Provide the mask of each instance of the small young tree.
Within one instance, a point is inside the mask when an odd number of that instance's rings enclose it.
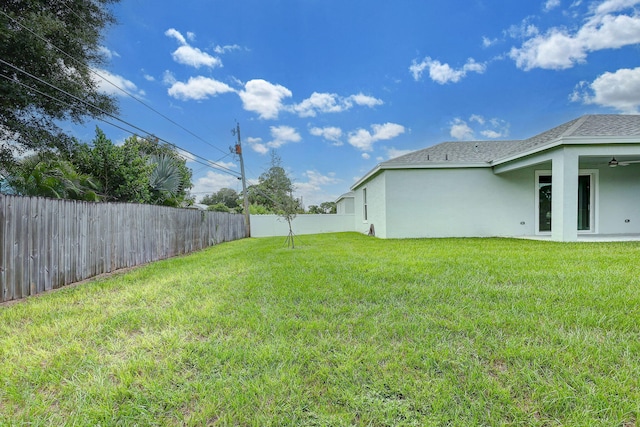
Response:
[[[285,219],[289,227],[289,232],[286,243],[290,247],[295,248],[294,235],[292,227],[292,222],[300,209],[300,204],[298,200],[293,197],[293,193],[294,187],[291,180],[282,166],[282,161],[275,151],[272,150],[270,168],[259,177],[259,182],[252,190],[260,204],[264,204],[279,216]]]

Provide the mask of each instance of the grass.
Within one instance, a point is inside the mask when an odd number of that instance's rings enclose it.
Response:
[[[300,237],[296,250],[284,248],[282,238],[249,239],[220,245],[190,256],[165,261],[0,308],[0,425],[65,425],[414,426],[505,425],[536,426],[636,426],[640,416],[640,246],[635,242],[573,244],[497,239],[380,240],[350,233]]]

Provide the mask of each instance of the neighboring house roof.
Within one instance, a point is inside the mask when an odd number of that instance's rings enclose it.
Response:
[[[352,190],[383,169],[462,167],[490,167],[497,161],[528,154],[533,151],[549,148],[565,139],[576,138],[612,138],[635,137],[640,139],[640,115],[586,115],[524,140],[464,141],[445,142],[383,162],[378,165],[352,186]]]
[[[344,199],[349,198],[354,198],[355,196],[355,192],[351,191],[350,191],[338,197],[335,201],[335,203],[337,203]]]

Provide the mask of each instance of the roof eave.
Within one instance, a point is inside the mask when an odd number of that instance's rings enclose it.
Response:
[[[339,196],[335,201],[335,203],[337,203],[342,200],[348,198],[352,198],[354,197],[354,193],[351,191],[346,193],[345,193]]]
[[[353,191],[365,182],[378,173],[381,169],[381,164],[378,164],[349,188],[351,189],[349,190]]]
[[[353,191],[374,176],[385,170],[416,169],[449,169],[472,168],[487,168],[492,166],[489,162],[458,163],[448,162],[443,162],[439,163],[409,163],[387,164],[383,163],[379,164],[350,187],[351,191]]]
[[[640,136],[626,136],[628,137],[610,136],[587,137],[581,136],[572,136],[557,139],[549,143],[535,147],[529,150],[499,159],[494,160],[490,162],[490,166],[495,166],[513,161],[564,145],[583,145],[614,144],[629,144],[633,143],[638,144],[640,143]]]

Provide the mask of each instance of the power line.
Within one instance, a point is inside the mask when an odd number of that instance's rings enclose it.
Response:
[[[78,108],[62,100],[61,100],[41,91],[36,88],[26,85],[25,83],[13,81],[10,77],[0,73],[0,77],[3,77],[8,80],[12,81],[41,95],[49,98],[56,101],[64,104],[72,108]],[[210,161],[206,160],[206,163],[194,158],[192,161],[199,164],[213,169],[220,170],[221,172],[229,174],[239,179],[239,175],[233,171],[222,170],[218,167],[212,165]],[[136,133],[119,125],[98,116],[96,119],[114,127],[136,136]],[[195,156],[194,154],[182,149],[178,147],[181,150],[187,153]]]
[[[194,133],[157,110],[147,104],[137,97],[111,81],[90,67],[88,67],[89,72],[97,76],[106,82],[110,84],[125,94],[171,123],[180,128],[194,137],[215,149],[225,154],[225,151],[215,146]],[[83,63],[55,45],[45,38],[41,36],[31,29],[1,10],[0,13],[5,16],[24,29],[29,32],[37,38],[46,43],[76,63],[83,65],[85,64]],[[77,14],[64,2],[64,6],[82,21],[86,24],[89,25],[82,17]]]
[[[173,143],[162,138],[156,136],[151,133],[108,112],[50,83],[45,81],[18,67],[0,58],[0,62],[66,95],[86,105],[91,107],[104,114],[147,135],[153,136],[159,140],[194,157],[194,162],[205,165],[237,177],[239,175],[237,172],[223,166],[216,164],[205,158],[180,147]],[[77,108],[65,101],[43,92],[37,89],[3,74],[0,74],[4,78],[36,92],[51,99],[64,104],[72,108]],[[132,131],[98,117],[95,118],[129,133],[136,135]],[[195,159],[202,159],[204,163]]]

